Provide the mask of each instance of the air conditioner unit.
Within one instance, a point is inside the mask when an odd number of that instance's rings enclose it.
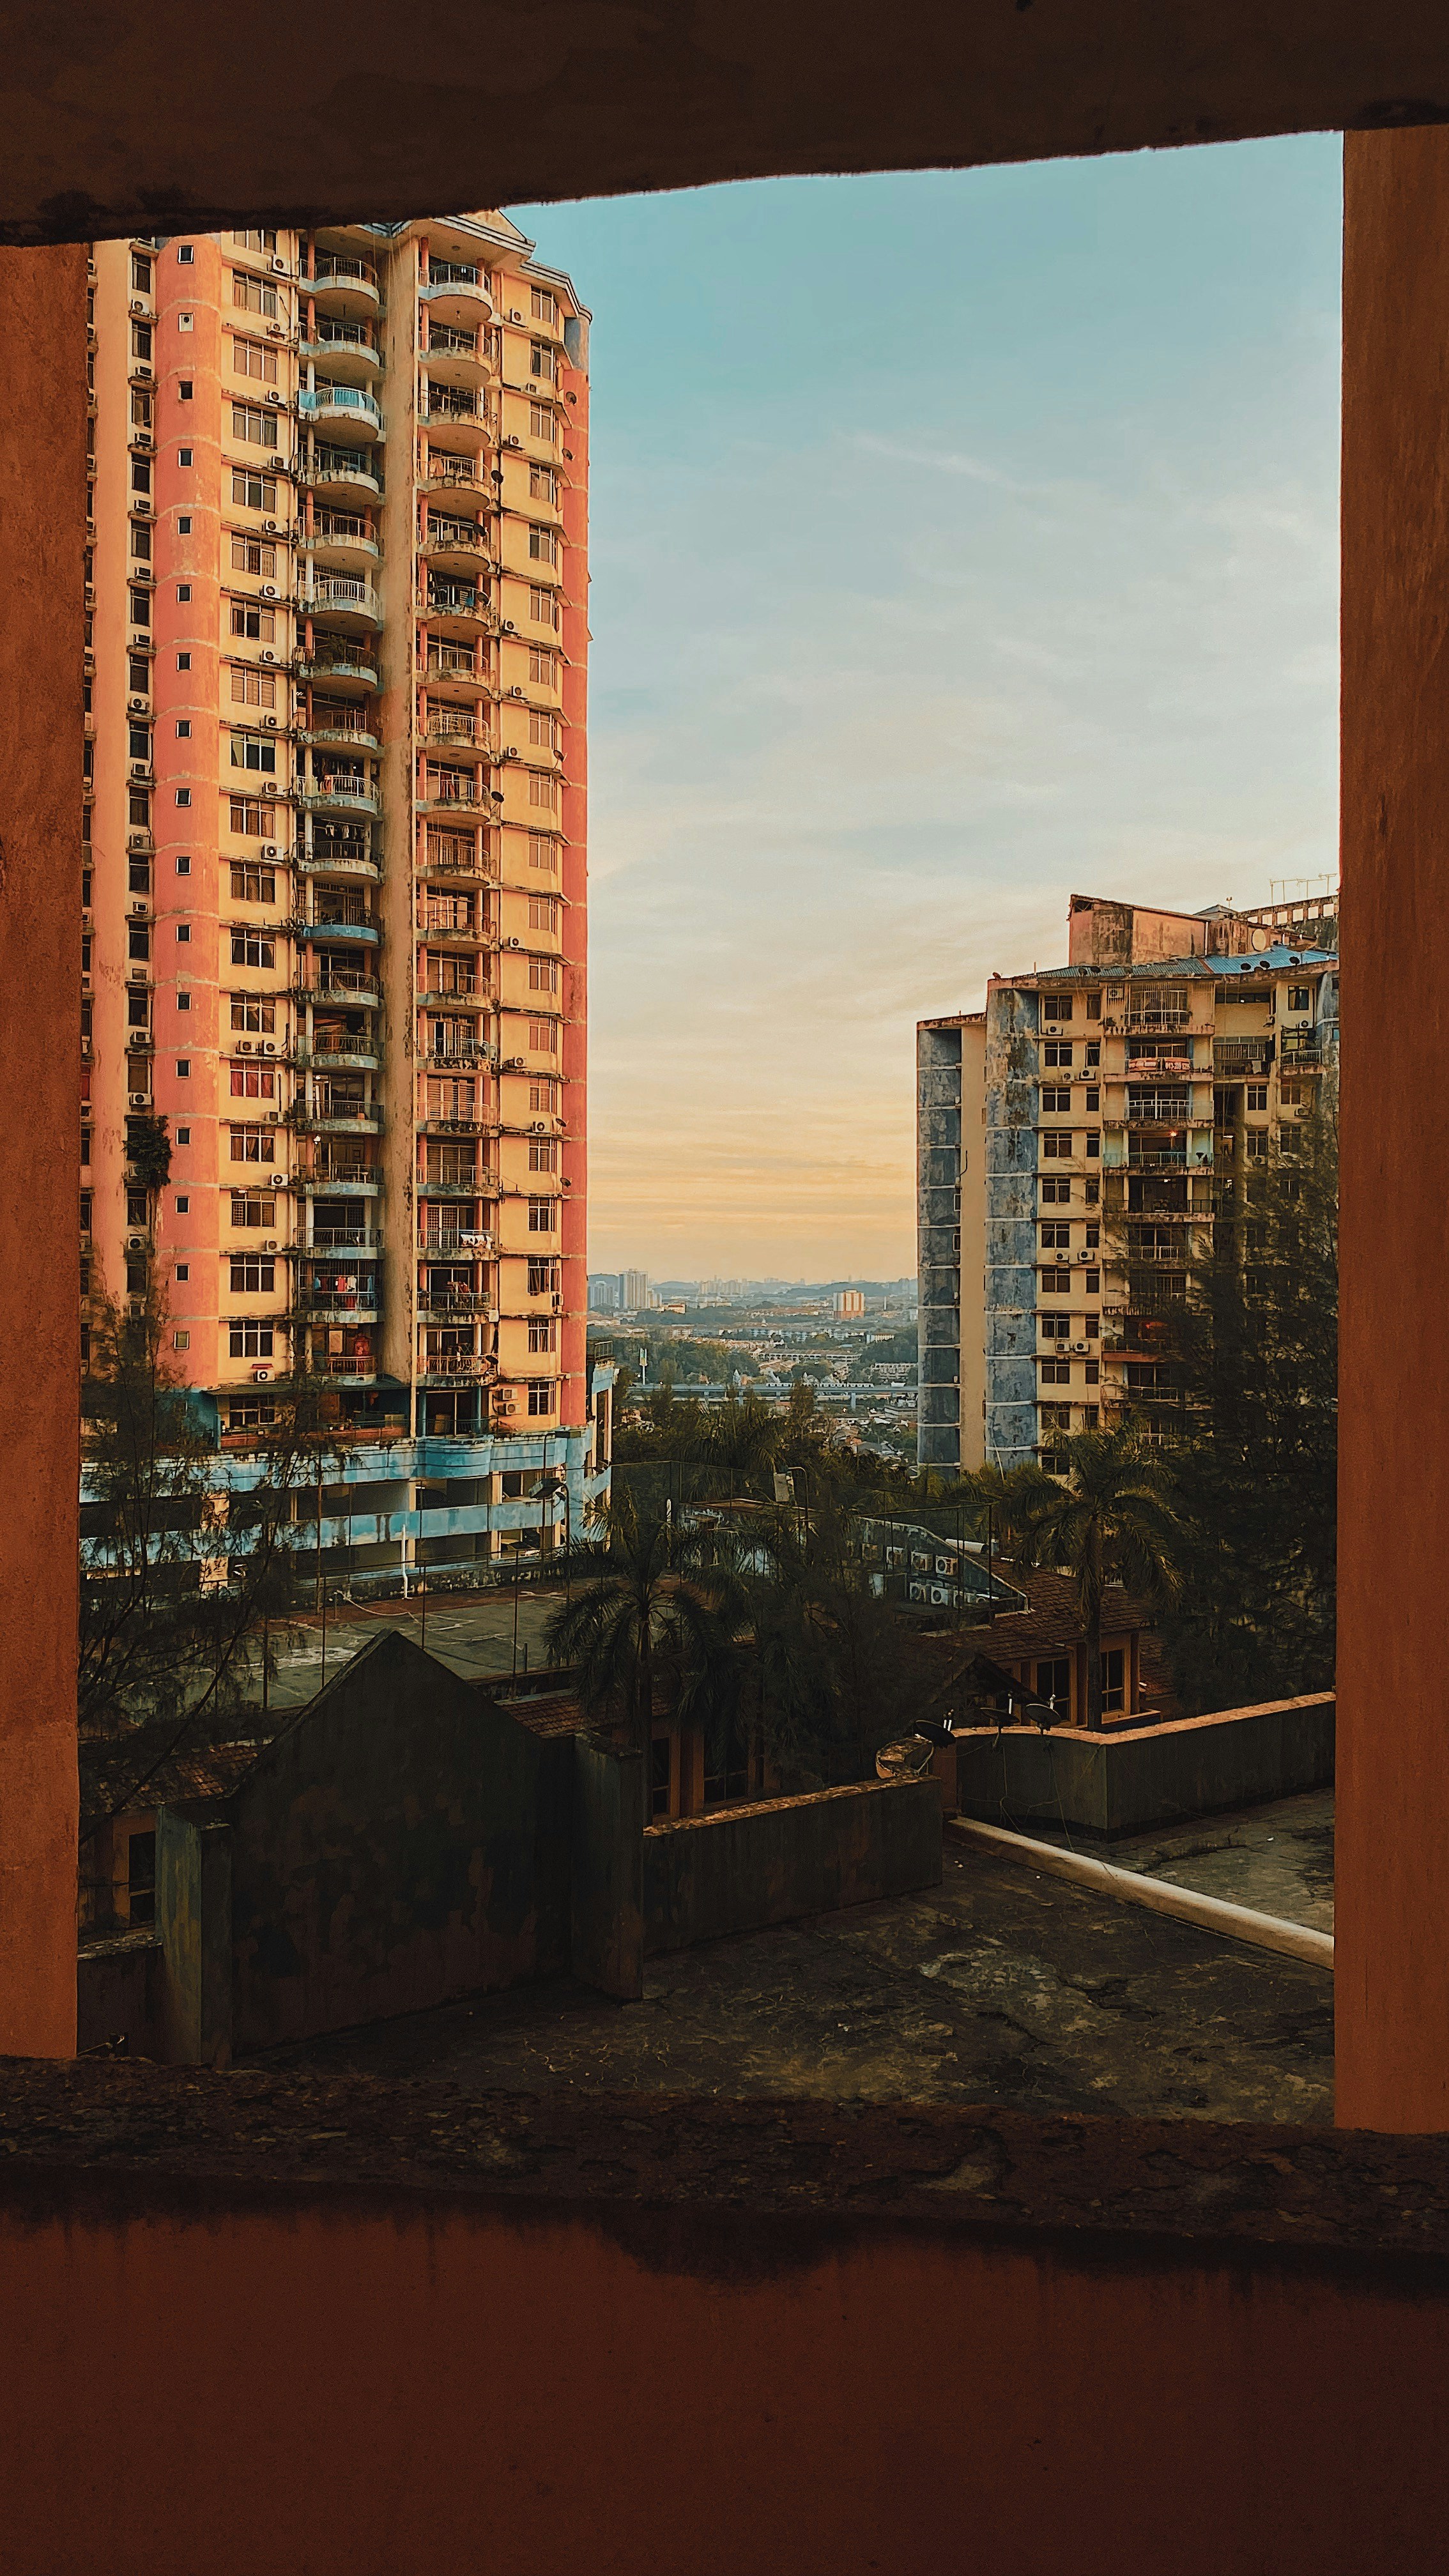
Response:
[[[131,761],[129,766],[130,776],[134,779],[146,779],[149,775],[149,764],[143,760]]]
[[[265,1383],[270,1380],[271,1372],[268,1367],[256,1367],[250,1372],[254,1383]]]
[[[275,664],[278,658],[275,652],[271,650],[264,650],[260,657],[263,662]]]
[[[271,1056],[278,1052],[275,1041],[263,1041],[257,1050]]]
[[[278,847],[274,844],[265,844],[262,849],[263,858],[275,859],[278,854]]]
[[[267,1111],[267,1118],[272,1123],[277,1123],[281,1113],[274,1107]]]
[[[505,634],[512,634],[516,632],[516,626],[514,621],[508,620],[503,621],[502,632]]]
[[[250,1054],[253,1050],[253,1042],[244,1039],[236,1041],[236,1052],[240,1054]]]
[[[275,713],[265,715],[262,719],[264,726],[275,729],[278,723],[278,719]]]
[[[272,584],[264,584],[261,590],[260,597],[267,599],[274,599],[279,595],[277,586]]]
[[[133,1092],[128,1094],[128,1106],[134,1109],[141,1109],[149,1105],[151,1094],[143,1092]]]
[[[139,1251],[145,1248],[145,1235],[138,1233],[127,1235],[127,1251]],[[147,1095],[137,1095],[138,1098],[143,1098]]]
[[[276,338],[283,338],[285,334],[283,326],[278,323],[271,323],[267,325],[268,336]]]
[[[270,532],[277,532],[279,528],[279,522],[274,518],[269,518],[264,521],[264,529]]]
[[[128,701],[128,706],[132,711],[147,712],[147,700],[140,696],[131,696]]]
[[[550,1132],[550,1122],[543,1120],[530,1121],[530,1133],[545,1135]]]
[[[521,938],[517,936],[511,936],[505,940],[501,944],[512,950],[521,950],[523,946]]]
[[[130,310],[133,315],[145,315],[148,309],[145,303],[141,298],[133,296],[130,300]]]
[[[153,368],[149,362],[142,360],[133,360],[131,372],[138,378],[150,378],[153,374]]]
[[[136,831],[128,834],[127,847],[133,849],[144,849],[150,837],[146,831]]]
[[[1092,1346],[1086,1341],[1072,1342],[1067,1347],[1072,1355],[1079,1356],[1089,1356]]]
[[[147,517],[153,515],[153,506],[150,500],[142,496],[132,494],[131,503],[132,511],[137,515]]]
[[[531,393],[535,393],[539,390],[537,380],[527,380],[524,389]]]
[[[266,1252],[275,1253],[278,1248],[278,1244],[277,1239],[267,1239],[261,1248]]]
[[[131,902],[130,909],[133,914],[145,914],[148,909],[148,903],[146,898],[137,898]]]
[[[517,700],[522,700],[526,693],[520,684],[515,684],[510,687],[509,694],[510,698]]]
[[[503,441],[504,446],[515,451],[521,449],[522,441],[517,435],[509,434]]]

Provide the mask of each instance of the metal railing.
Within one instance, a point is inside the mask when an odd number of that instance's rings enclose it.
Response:
[[[430,764],[425,768],[424,791],[426,799],[433,802],[471,806],[481,804],[482,797],[478,782],[472,774],[440,770]]]
[[[428,512],[424,542],[431,545],[448,545],[482,552],[485,543],[484,532],[480,523],[433,512]]]
[[[477,468],[471,457],[457,458],[442,454],[429,458],[423,480],[453,483],[475,489],[483,488]]]
[[[369,263],[339,254],[329,253],[317,263],[313,279],[303,282],[319,284],[357,280],[377,287],[377,270]]]
[[[295,1249],[305,1254],[318,1253],[330,1254],[337,1251],[375,1251],[381,1249],[382,1236],[379,1230],[362,1227],[314,1228],[310,1235],[300,1226],[294,1236]]]
[[[324,509],[316,512],[313,527],[310,533],[313,538],[355,538],[376,543],[368,518],[361,513],[345,512]]]
[[[430,259],[426,283],[430,285],[467,285],[482,287],[482,273],[475,264]]]
[[[422,413],[423,420],[432,419],[478,421],[482,417],[479,404],[473,395],[458,389],[429,384],[427,402]]]
[[[430,712],[427,735],[429,741],[456,740],[486,744],[488,740],[487,726],[470,711],[463,709],[436,709]]]
[[[379,484],[374,451],[370,449],[348,449],[313,440],[311,458],[303,467],[304,477],[316,480],[326,479],[330,476],[353,478],[364,476]]]
[[[317,345],[327,343],[364,348],[376,354],[376,346],[370,325],[323,317],[317,321],[314,332],[307,335]]]
[[[361,607],[380,615],[380,604],[375,590],[369,582],[354,576],[324,574],[316,579],[311,590],[302,594],[299,604],[304,607],[313,604],[323,607]]]

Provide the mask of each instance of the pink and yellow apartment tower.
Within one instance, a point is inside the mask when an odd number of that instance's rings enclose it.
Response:
[[[239,1487],[289,1388],[307,1384],[343,1459],[349,1575],[391,1586],[411,1566],[484,1564],[549,1545],[607,1484],[608,1389],[590,1395],[585,1344],[589,320],[571,285],[503,215],[99,243],[92,253],[81,1107],[83,1276],[89,1300],[162,1302],[166,1356],[216,1445],[219,1484]],[[162,1133],[171,1153],[164,1186],[146,1181]]]

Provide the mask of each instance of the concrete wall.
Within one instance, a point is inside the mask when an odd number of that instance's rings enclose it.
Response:
[[[403,2012],[567,1968],[569,1956],[569,1845],[572,1761],[571,1739],[542,1742],[399,1634],[387,1634],[366,1648],[259,1760],[231,1802],[235,2049],[239,2051]]]
[[[572,1739],[574,1760],[572,1880],[572,1965],[574,1974],[619,1999],[636,2000],[642,1993],[643,1965],[642,1865],[642,1755],[637,1751],[621,1754],[580,1734]]]
[[[1107,1837],[1280,1797],[1333,1781],[1335,1704],[1332,1695],[1302,1697],[1150,1727],[1098,1736],[1067,1728],[976,1730],[956,1742],[957,1793],[961,1813],[987,1821],[1019,1825],[1046,1819]]]
[[[689,1947],[696,1942],[938,1884],[942,1876],[941,1805],[936,1781],[872,1783],[815,1793],[650,1827],[644,1835],[645,1950],[648,1955]]]
[[[77,1964],[77,2049],[83,2053],[123,2036],[130,2056],[159,2060],[166,2058],[163,2016],[164,1962],[159,1937],[149,1927],[88,1945],[80,1952]]]

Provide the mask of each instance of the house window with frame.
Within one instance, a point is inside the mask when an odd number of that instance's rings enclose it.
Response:
[[[556,596],[551,590],[533,585],[529,591],[529,619],[535,624],[556,628],[558,624],[558,608]]]
[[[273,229],[250,228],[233,231],[231,238],[234,246],[251,251],[275,254],[277,247],[277,232]]]
[[[275,1262],[262,1256],[230,1256],[230,1291],[232,1295],[275,1293]]]
[[[231,742],[231,766],[254,772],[275,774],[277,765],[276,746],[274,741],[264,738],[233,734]]]
[[[1071,1184],[1069,1180],[1051,1176],[1042,1178],[1041,1188],[1043,1205],[1066,1204],[1070,1201]]]
[[[130,421],[133,429],[148,432],[153,428],[153,395],[141,389],[133,389],[130,398]]]
[[[233,1162],[264,1164],[274,1162],[276,1137],[274,1129],[269,1125],[232,1125],[229,1130],[229,1159]]]
[[[560,1266],[556,1260],[545,1257],[530,1256],[527,1266],[527,1292],[531,1297],[556,1293],[560,1285]]]
[[[557,1326],[553,1317],[531,1316],[528,1321],[528,1348],[531,1354],[551,1354],[557,1350]]]
[[[542,443],[555,444],[557,437],[556,425],[553,413],[547,405],[530,404],[529,421],[529,436]]]
[[[1048,1040],[1043,1043],[1042,1052],[1043,1065],[1047,1068],[1069,1068],[1073,1061],[1073,1046],[1071,1041]]]
[[[558,480],[555,470],[551,467],[531,462],[529,469],[529,498],[541,500],[553,507],[558,507]]]
[[[529,373],[534,382],[554,382],[556,362],[554,349],[543,341],[536,339],[530,342]]]
[[[1312,1009],[1313,1001],[1313,988],[1307,984],[1288,988],[1287,1009],[1296,1012],[1306,1012]]]
[[[558,735],[557,720],[551,710],[532,708],[529,713],[529,740],[531,745],[544,747],[552,752],[558,749]]]
[[[556,568],[558,560],[558,533],[551,525],[531,524],[529,528],[529,556],[531,560],[544,563]]]
[[[278,444],[278,420],[275,412],[235,402],[231,406],[232,436],[240,442],[257,444],[265,448],[275,449]]]
[[[279,318],[279,301],[276,288],[266,281],[242,271],[232,271],[234,307],[274,320]]]
[[[528,1044],[530,1051],[554,1054],[558,1052],[557,1026],[552,1021],[533,1019],[528,1022]]]
[[[1268,1086],[1264,1084],[1250,1084],[1246,1086],[1246,1109],[1248,1114],[1266,1114],[1268,1107]]]
[[[1070,1339],[1072,1334],[1072,1324],[1070,1316],[1065,1314],[1050,1313],[1038,1315],[1038,1328],[1043,1338],[1048,1341]]]
[[[535,1417],[550,1416],[554,1413],[556,1404],[556,1382],[550,1379],[536,1380],[528,1381],[527,1408],[529,1415]]]
[[[1054,1357],[1043,1357],[1040,1363],[1039,1373],[1041,1385],[1070,1385],[1071,1365],[1068,1360]]]
[[[270,904],[276,901],[276,878],[274,870],[243,863],[230,866],[230,892],[233,900],[261,904]]]
[[[1104,1650],[1101,1658],[1102,1708],[1104,1714],[1126,1712],[1126,1652],[1122,1647]]]
[[[529,897],[528,918],[530,928],[557,935],[559,927],[559,905],[557,899],[549,896]]]
[[[254,576],[275,579],[277,566],[277,549],[274,543],[252,538],[241,532],[233,531],[230,542],[231,569]]]
[[[1041,1107],[1043,1115],[1069,1115],[1071,1110],[1071,1092],[1069,1087],[1044,1084],[1041,1089]]]
[[[269,708],[276,705],[276,676],[238,664],[231,667],[231,699],[233,703]]]
[[[545,1197],[531,1197],[528,1202],[528,1232],[551,1234],[557,1230],[556,1201]]]
[[[556,1139],[531,1137],[528,1143],[528,1167],[531,1172],[554,1173],[558,1168],[558,1147]]]
[[[233,636],[269,644],[275,640],[276,626],[275,613],[272,609],[233,599],[230,605],[230,631]]]
[[[233,1031],[250,1032],[273,1032],[275,1027],[275,1002],[252,996],[234,995],[230,999],[230,1024]]]
[[[270,970],[275,968],[275,939],[256,933],[236,929],[231,932],[231,962],[233,966],[261,970]]]
[[[276,1099],[276,1072],[274,1068],[235,1062],[230,1066],[229,1085],[230,1097],[237,1098]]]
[[[153,268],[150,259],[133,252],[131,259],[131,289],[133,293],[151,293],[153,284]]]
[[[536,770],[529,770],[529,806],[552,810],[556,809],[558,798],[558,782],[553,773]]]
[[[1054,1718],[1059,1722],[1067,1722],[1070,1712],[1071,1676],[1071,1657],[1042,1659],[1035,1665],[1035,1690],[1037,1698],[1051,1706]],[[1048,1411],[1066,1415],[1067,1408],[1043,1408],[1043,1425]],[[1066,1428],[1065,1421],[1053,1427]]]
[[[530,1082],[529,1103],[531,1111],[558,1115],[560,1108],[560,1085],[552,1080]]]
[[[229,799],[229,829],[240,836],[272,839],[275,829],[275,809],[272,805],[234,796]]]
[[[1073,993],[1069,992],[1043,993],[1041,1000],[1041,1014],[1044,1021],[1058,1023],[1070,1021],[1073,1016]]]
[[[270,1233],[276,1226],[276,1199],[271,1196],[233,1191],[230,1195],[230,1222],[237,1230],[252,1230]]]
[[[1070,1249],[1070,1223],[1058,1220],[1043,1222],[1040,1227],[1040,1242],[1042,1250],[1066,1252]]]
[[[272,1325],[259,1319],[231,1318],[229,1322],[229,1355],[234,1359],[272,1358],[274,1349],[274,1331]]]
[[[247,468],[233,467],[231,481],[232,505],[272,514],[276,513],[278,488],[276,477]]]
[[[149,366],[153,353],[153,337],[150,323],[133,322],[131,328],[131,354],[133,359]]]
[[[529,989],[536,992],[557,993],[559,986],[559,963],[555,958],[531,956],[529,960]]]
[[[558,304],[553,292],[536,284],[531,287],[531,319],[542,322],[551,329],[558,329]]]
[[[233,341],[233,371],[242,377],[269,384],[275,384],[278,379],[277,353],[275,348],[237,336]]]
[[[559,865],[558,844],[544,835],[530,834],[528,847],[529,865],[535,869],[557,874]]]
[[[1043,1267],[1040,1274],[1040,1284],[1042,1295],[1070,1295],[1073,1276],[1069,1268]]]
[[[1044,1160],[1070,1159],[1073,1152],[1073,1139],[1071,1131],[1045,1131],[1041,1138],[1041,1149]]]

